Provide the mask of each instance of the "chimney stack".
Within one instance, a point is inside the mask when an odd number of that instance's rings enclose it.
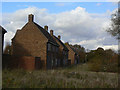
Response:
[[[46,25],[45,24],[44,28],[47,32],[48,30],[48,26]]]
[[[69,45],[69,42],[66,42],[66,45]]]
[[[59,41],[61,38],[61,36],[59,34],[58,37]]]
[[[53,30],[50,30],[50,35],[53,36]]]
[[[34,20],[34,15],[33,14],[29,14],[28,19],[29,22],[33,22]]]

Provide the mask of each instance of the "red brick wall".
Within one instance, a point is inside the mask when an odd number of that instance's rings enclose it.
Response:
[[[15,58],[17,62],[17,58],[19,62],[18,64],[18,68],[22,68],[26,70],[34,70],[35,68],[35,58],[34,57],[26,56],[21,56],[23,57]]]
[[[74,64],[75,56],[75,52],[71,49],[69,45],[66,45],[69,50],[68,56],[69,57],[67,58],[71,60],[71,64]]]
[[[2,64],[3,68],[7,68],[5,67],[13,69],[16,68],[21,68],[27,70],[35,70],[36,68],[35,64],[36,66],[35,62],[35,57],[29,56],[15,56],[7,55],[3,55],[3,61],[2,59],[3,63]],[[39,70],[41,68],[42,68],[41,58],[39,62],[38,60],[36,63],[39,63],[36,65],[40,66]],[[38,69],[38,68],[37,67],[37,69]]]
[[[21,30],[17,30],[17,31],[13,39],[12,40],[13,55],[29,56],[37,57],[41,57],[41,60],[45,61],[43,62],[45,63],[44,67],[46,67],[45,64],[46,65],[47,53],[47,44],[48,40],[34,24],[33,22],[28,22]]]

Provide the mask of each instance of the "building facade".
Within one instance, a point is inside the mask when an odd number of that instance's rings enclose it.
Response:
[[[78,64],[79,62],[79,58],[80,60],[79,56],[75,51],[69,44],[68,42],[66,43],[65,44],[69,51],[68,55],[68,59],[71,60],[71,64]]]
[[[56,65],[57,60],[58,60],[57,56],[58,54],[59,46],[55,40],[53,38],[48,32],[48,28],[46,25],[43,29],[41,26],[34,22],[34,15],[30,14],[28,17],[28,23],[25,24],[21,30],[17,30],[17,31],[15,35],[12,40],[12,45],[13,55],[24,56],[32,56],[37,58],[38,61],[40,57],[42,59],[40,60],[44,63],[42,64],[44,69],[50,69],[55,65]]]
[[[50,30],[50,33],[51,35],[59,45],[59,54],[58,59],[59,57],[58,66],[67,66],[68,62],[68,54],[69,50],[68,49],[61,40],[61,36],[59,34],[57,38],[54,34],[53,36],[53,30]]]

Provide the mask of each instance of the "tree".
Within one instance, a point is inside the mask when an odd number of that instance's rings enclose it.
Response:
[[[76,44],[75,45],[71,45],[71,46],[74,50],[80,57],[80,62],[83,62],[81,63],[85,62],[85,54],[86,56],[85,48],[80,45]]]
[[[76,45],[71,45],[74,49],[75,51],[79,53],[80,52],[85,52],[85,48],[80,45],[74,44]]]
[[[117,38],[119,43],[120,43],[120,5],[119,7],[120,3],[120,0],[118,3],[118,9],[115,13],[110,16],[112,16],[111,19],[111,23],[112,21],[111,26],[107,29],[107,33],[108,32],[113,36]],[[120,50],[118,50],[119,55],[118,53],[119,57],[120,55]],[[120,67],[120,59],[118,62],[118,63]]]
[[[100,71],[104,72],[102,71],[107,72],[117,72],[118,70],[118,54],[116,53],[111,49],[104,50],[104,49],[100,47],[95,50],[91,50],[88,54],[88,58],[87,56],[88,62],[87,61],[88,65],[88,66],[91,71]]]
[[[111,24],[109,28],[107,29],[107,33],[108,32],[113,36],[117,38],[119,41],[120,39],[120,34],[119,36],[120,32],[120,7],[118,7],[118,9],[115,13],[111,15]],[[120,2],[117,3],[120,4]]]

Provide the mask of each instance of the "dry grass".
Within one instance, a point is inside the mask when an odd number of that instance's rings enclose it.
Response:
[[[118,84],[118,74],[116,73],[98,72],[90,72],[86,64],[82,64],[84,65],[79,65],[66,68],[62,68],[55,70],[50,70],[46,71],[40,70],[32,71],[32,72],[21,70],[12,70],[4,69],[3,72],[3,88],[117,88]]]

